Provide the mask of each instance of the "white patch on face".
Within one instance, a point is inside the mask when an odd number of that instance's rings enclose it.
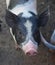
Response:
[[[15,14],[18,15],[21,13],[23,13],[22,17],[27,17],[25,18],[30,17],[32,16],[33,15],[28,12],[30,11],[36,14],[37,16],[37,12],[36,9],[37,11],[36,7],[37,9],[36,4],[37,1],[35,0],[29,0],[28,2],[20,5],[17,5],[11,10],[10,11]]]
[[[17,42],[16,40],[15,37],[12,32],[12,28],[10,28],[10,32],[15,42],[16,44]]]
[[[32,30],[31,32],[32,28],[32,24],[28,19],[27,21],[24,25],[26,28],[28,33],[27,37],[28,36],[32,35]]]
[[[20,44],[23,46],[27,43],[28,43],[28,41],[32,35],[32,30],[31,32],[32,27],[32,23],[28,20],[24,23],[25,28],[26,26],[27,32],[27,33],[25,41]]]

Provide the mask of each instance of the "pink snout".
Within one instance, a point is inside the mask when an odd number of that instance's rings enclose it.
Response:
[[[31,49],[31,51],[30,49],[27,53],[26,51],[26,55],[30,56],[34,56],[37,55],[37,52]]]
[[[29,56],[33,56],[37,55],[37,45],[36,45],[30,40],[27,44],[22,47],[24,48],[22,48],[25,54]]]

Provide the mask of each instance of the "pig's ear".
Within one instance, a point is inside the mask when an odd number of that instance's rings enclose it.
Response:
[[[9,27],[12,27],[18,23],[19,19],[18,17],[17,19],[17,16],[9,11],[6,11],[6,17],[5,15],[6,20],[6,24],[7,23]]]
[[[38,22],[39,28],[41,26],[45,26],[46,25],[49,18],[48,10],[45,10],[44,12],[39,15],[38,21],[39,23]]]

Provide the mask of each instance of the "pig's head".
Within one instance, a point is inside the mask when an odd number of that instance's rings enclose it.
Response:
[[[40,34],[39,30],[40,26],[44,26],[46,23],[48,19],[48,15],[47,11],[46,11],[39,15],[40,16],[33,14],[35,13],[29,12],[32,16],[31,16],[28,18],[22,17],[22,15],[23,13],[17,16],[14,14],[8,11],[7,12],[6,16],[7,24],[12,28],[12,32],[15,37],[16,40],[18,45],[20,45],[21,49],[23,50],[25,54],[32,56],[32,55],[36,55],[38,52],[38,46],[40,43],[41,39],[40,38]]]

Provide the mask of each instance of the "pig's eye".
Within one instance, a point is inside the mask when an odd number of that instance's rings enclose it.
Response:
[[[24,34],[21,32],[19,32],[19,34],[23,40],[25,38]]]
[[[16,39],[18,44],[19,44],[25,41],[26,36],[20,31],[16,34]]]

